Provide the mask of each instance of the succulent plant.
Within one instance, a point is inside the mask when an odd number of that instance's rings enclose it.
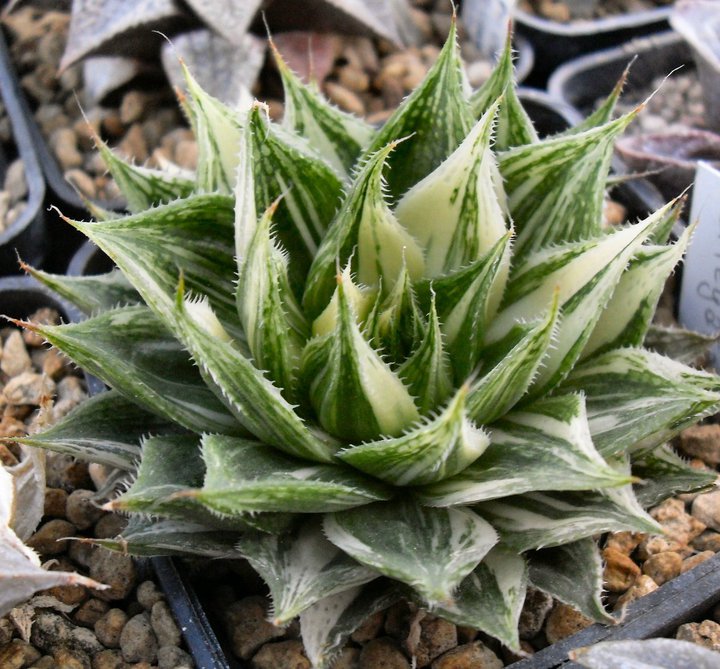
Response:
[[[124,536],[104,544],[138,553],[183,553],[246,558],[270,586],[273,621],[283,626],[299,615],[305,647],[314,667],[327,667],[353,629],[368,615],[405,596],[450,621],[478,628],[518,650],[517,621],[529,582],[599,620],[609,620],[601,602],[601,562],[593,536],[614,530],[662,531],[643,508],[676,490],[708,486],[714,477],[688,468],[666,445],[667,439],[719,406],[720,378],[641,347],[665,279],[684,252],[690,232],[666,244],[680,205],[675,201],[638,223],[606,230],[601,213],[614,140],[640,111],[610,120],[620,87],[587,122],[556,137],[540,140],[515,94],[509,45],[488,82],[473,94],[466,87],[453,28],[437,62],[422,83],[379,130],[330,106],[315,89],[304,87],[277,55],[285,86],[286,114],[282,125],[271,123],[259,102],[240,115],[204,93],[187,72],[189,96],[183,102],[199,142],[198,172],[156,171],[124,163],[100,143],[100,149],[129,202],[130,214],[119,217],[95,210],[96,221],[69,221],[108,254],[119,268],[104,276],[74,278],[31,272],[91,315],[84,322],[54,326],[25,323],[111,387],[46,432],[23,440],[132,472],[132,482],[109,506],[132,516]]]

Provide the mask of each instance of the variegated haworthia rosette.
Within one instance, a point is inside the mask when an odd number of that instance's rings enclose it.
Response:
[[[288,101],[284,122],[271,123],[262,104],[230,110],[190,81],[186,110],[200,142],[197,174],[152,170],[124,163],[101,144],[101,150],[126,196],[130,213],[71,222],[110,256],[120,268],[103,277],[67,278],[31,271],[89,313],[82,324],[27,325],[113,388],[46,432],[25,441],[135,472],[135,482],[109,505],[136,517],[121,544],[130,551],[244,556],[270,584],[273,620],[283,625],[298,615],[314,667],[327,667],[362,618],[403,596],[459,624],[476,626],[518,650],[517,622],[529,581],[602,621],[601,564],[592,536],[614,530],[660,531],[634,494],[648,484],[647,500],[710,484],[711,477],[668,455],[665,443],[679,430],[716,409],[720,400],[720,379],[642,347],[660,288],[685,249],[689,233],[669,245],[666,237],[679,208],[674,202],[638,222],[610,230],[603,223],[602,208],[613,141],[639,111],[611,120],[614,96],[579,130],[540,140],[514,92],[509,49],[483,90],[468,91],[453,30],[428,77],[379,130],[333,107],[279,62]]]

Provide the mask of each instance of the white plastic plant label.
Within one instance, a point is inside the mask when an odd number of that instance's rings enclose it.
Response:
[[[690,221],[697,221],[698,225],[687,252],[684,265],[679,308],[679,321],[685,328],[706,334],[715,334],[720,332],[720,172],[706,163],[700,162],[697,170],[691,209]],[[716,368],[720,367],[720,345],[714,347],[711,353],[713,363]]]

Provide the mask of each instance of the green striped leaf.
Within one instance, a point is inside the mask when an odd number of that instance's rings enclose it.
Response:
[[[714,335],[709,335],[692,331],[679,327],[674,327],[663,326],[656,323],[650,325],[644,341],[644,347],[688,365],[693,365],[701,358],[707,355],[711,348],[720,341],[720,332]]]
[[[507,218],[508,212],[500,175],[491,145],[498,106],[497,101],[488,110],[454,152],[424,179],[412,187],[399,201],[396,210],[397,219],[421,246],[425,254],[425,276],[432,278],[464,267],[486,255],[508,231]]]
[[[518,322],[538,318],[540,309],[552,300],[557,292],[563,321],[553,346],[534,380],[531,394],[536,397],[554,386],[565,377],[577,360],[624,270],[629,260],[645,240],[662,216],[655,214],[642,222],[593,241],[568,244],[536,253],[515,269],[509,280],[502,309],[492,324],[488,337],[489,342],[499,342]]]
[[[174,298],[180,271],[188,288],[207,296],[223,324],[236,338],[240,338],[238,318],[234,297],[234,281],[236,266],[233,251],[233,201],[228,196],[214,195],[198,195],[154,208],[142,213],[99,223],[72,221],[69,222],[95,242],[118,266],[139,292],[144,300],[172,330],[174,323]]]
[[[696,370],[658,354],[638,349],[622,349],[600,355],[578,366],[560,388],[561,392],[585,392],[591,435],[598,450],[605,457],[630,450],[649,449],[667,441],[684,428],[716,410],[720,401],[720,387],[714,375]]]
[[[517,258],[557,243],[581,240],[598,235],[601,230],[602,210],[605,185],[613,152],[613,142],[636,115],[635,111],[602,126],[577,134],[564,137],[546,139],[541,142],[508,150],[499,156],[500,170],[504,179],[511,216],[518,233],[514,249]]]
[[[330,299],[335,289],[337,268],[346,266],[352,258],[360,282],[375,286],[382,276],[383,288],[387,291],[391,290],[405,265],[412,279],[422,276],[424,263],[422,251],[417,244],[395,219],[386,202],[383,190],[383,172],[387,157],[402,143],[392,142],[371,155],[364,163],[357,175],[342,207],[330,226],[314,258],[308,274],[303,301],[306,311],[313,315],[320,313]]]
[[[641,346],[645,338],[667,278],[684,254],[695,226],[689,226],[674,246],[644,246],[638,250],[620,279],[611,299],[597,323],[582,353],[581,358],[586,358],[594,354],[627,346]]]
[[[400,486],[428,484],[443,480],[461,472],[484,452],[489,442],[487,435],[472,424],[467,415],[466,402],[468,387],[462,386],[448,405],[437,417],[426,420],[417,427],[396,438],[387,438],[351,447],[338,453],[339,458],[353,467],[389,483]]]
[[[230,518],[221,517],[201,504],[193,494],[202,486],[205,473],[205,465],[201,456],[199,435],[176,436],[152,437],[145,440],[142,445],[142,458],[135,479],[126,491],[105,505],[104,509],[133,514],[141,513],[186,522],[200,523],[207,528],[236,532],[258,529],[268,532],[278,532],[286,529],[291,521],[291,514],[257,514],[237,515]]]
[[[481,503],[475,509],[498,530],[503,543],[520,552],[533,549],[558,546],[580,540],[603,532],[624,530],[655,533],[662,532],[658,524],[644,512],[634,497],[630,486],[616,489],[609,489],[602,492],[564,492],[560,493],[534,492]]]
[[[388,579],[380,578],[364,586],[357,586],[325,598],[314,604],[300,614],[300,628],[305,651],[315,669],[331,669],[337,656],[345,645],[353,632],[375,613],[385,610],[401,598],[401,594],[399,586]]]
[[[278,536],[266,535],[245,535],[239,546],[243,555],[268,585],[272,599],[272,610],[269,616],[275,626],[284,626],[290,623],[295,617],[320,600],[361,585],[378,577],[377,572],[361,565],[341,551],[324,537],[319,520],[311,520],[295,531]]]
[[[497,639],[509,648],[516,651],[520,649],[518,626],[520,616],[525,598],[528,579],[528,572],[525,558],[499,544],[493,548],[473,572],[462,581],[450,606],[439,606],[435,610],[440,616],[458,625],[477,629]]]
[[[419,415],[412,398],[397,375],[393,372],[363,337],[344,291],[343,279],[339,276],[337,286],[339,320],[336,329],[332,333],[310,340],[303,355],[302,375],[310,400],[321,426],[331,434],[350,442],[357,442],[375,438],[379,435],[397,436],[418,419]]]
[[[430,306],[429,321],[425,330],[425,336],[408,359],[400,366],[397,372],[412,396],[422,416],[428,415],[435,407],[442,406],[451,394],[453,390],[451,367],[444,346],[441,328],[435,305],[435,298],[433,293]]]
[[[271,235],[271,220],[277,206],[277,201],[261,217],[240,268],[237,291],[237,306],[249,349],[253,356],[255,366],[268,372],[269,378],[283,391],[286,398],[292,399],[296,397],[296,383],[301,353],[309,334],[309,327],[292,291],[288,275],[287,258]]]
[[[617,621],[607,613],[602,603],[603,579],[603,566],[596,541],[590,538],[580,540],[551,548],[534,551],[528,555],[529,579],[534,586],[566,604],[571,605],[584,615],[599,623],[613,624]]]
[[[470,105],[475,118],[483,116],[496,100],[502,96],[502,102],[497,120],[495,144],[495,151],[502,151],[512,147],[520,146],[537,143],[538,137],[531,120],[518,98],[514,78],[513,54],[512,45],[512,35],[510,30],[502,53],[490,77],[470,98]]]
[[[578,395],[566,395],[542,399],[506,415],[489,430],[490,444],[485,453],[455,477],[423,488],[415,492],[423,503],[433,506],[447,506],[472,503],[537,490],[589,490],[630,484],[631,478],[618,472],[604,461],[593,445],[586,414],[584,398]]]
[[[473,571],[497,541],[497,534],[489,524],[469,509],[436,509],[424,508],[410,501],[396,501],[391,503],[373,504],[327,515],[324,521],[324,530],[329,540],[361,563],[412,587],[432,605],[446,605],[453,600],[453,593],[465,577]]]
[[[146,434],[176,431],[176,427],[148,412],[111,390],[90,398],[79,405],[59,421],[43,431],[13,440],[27,445],[69,455],[84,461],[94,462],[125,470],[133,470],[141,455],[139,442]]]
[[[118,157],[98,136],[94,140],[101,156],[126,201],[128,210],[132,213],[139,213],[157,205],[188,197],[196,190],[195,182],[181,174],[175,174],[169,169],[158,170],[134,165]]]
[[[270,44],[282,80],[284,92],[284,106],[283,127],[307,139],[339,174],[346,175],[350,173],[360,154],[369,144],[375,132],[373,128],[362,120],[331,105],[320,93],[315,86],[305,86],[290,69],[276,48],[271,39]]]
[[[155,518],[146,518],[133,516],[120,536],[112,538],[83,540],[112,550],[137,556],[151,556],[174,555],[185,556],[192,555],[211,558],[238,559],[240,555],[235,547],[241,534],[209,529],[202,524],[172,520],[159,520]]]
[[[206,93],[199,85],[185,65],[181,63],[189,95],[186,105],[198,146],[197,190],[206,193],[218,192],[230,195],[233,191],[237,167],[242,128],[242,121],[238,113],[217,99]]]
[[[286,513],[319,513],[345,509],[389,498],[389,491],[382,486],[347,468],[335,465],[314,465],[285,455],[259,442],[206,434],[202,440],[202,455],[207,471],[202,489],[183,493],[187,497],[196,499],[213,511],[224,516],[238,517],[262,511]]]
[[[255,105],[249,114],[247,131],[252,148],[252,162],[256,207],[257,211],[263,211],[278,198],[283,196],[274,218],[276,234],[285,248],[292,249],[291,272],[294,282],[301,283],[326,233],[326,228],[334,216],[342,195],[342,183],[329,165],[311,150],[302,139],[288,133],[265,118],[261,106]]]
[[[24,265],[24,269],[46,286],[68,300],[86,314],[98,313],[115,307],[141,303],[140,296],[123,274],[117,269],[105,274],[89,276],[71,276],[49,273]]]
[[[209,431],[230,434],[244,434],[241,426],[206,386],[183,347],[148,308],[143,306],[132,306],[110,310],[78,323],[57,326],[37,324],[28,326],[86,370],[103,380],[129,400],[141,404],[144,408],[194,432]]]
[[[564,131],[561,135],[565,136],[578,134],[610,122],[614,118],[616,106],[627,80],[632,62],[625,69],[610,93],[605,99],[593,112],[580,122]]]
[[[288,453],[314,461],[329,462],[337,447],[327,436],[314,433],[282,396],[280,390],[269,381],[238,349],[220,323],[206,300],[194,301],[182,298],[182,285],[176,301],[175,312],[176,324],[181,340],[199,367],[202,377],[209,386],[227,406],[241,425],[254,435],[266,443]]]
[[[502,416],[520,401],[531,385],[555,335],[559,320],[558,299],[556,294],[552,305],[544,319],[531,326],[517,326],[520,336],[511,348],[498,357],[485,351],[487,372],[480,378],[472,383],[467,403],[469,416],[479,424],[491,423]]]
[[[457,43],[456,25],[454,19],[447,40],[437,60],[422,82],[400,105],[376,136],[366,154],[369,155],[381,149],[391,142],[412,135],[412,139],[400,145],[388,160],[391,169],[388,176],[389,192],[394,200],[430,173],[448,157],[460,144],[472,127],[473,117],[467,99],[467,88]]]
[[[353,280],[351,273],[351,266],[349,262],[342,272],[342,282],[344,295],[351,307],[352,312],[358,325],[362,326],[367,337],[367,324],[370,319],[371,311],[377,304],[379,300],[379,292],[361,285],[356,284]],[[340,314],[339,309],[339,294],[336,290],[327,306],[313,322],[312,327],[312,336],[326,335],[334,331],[338,326]]]
[[[410,277],[403,263],[400,275],[391,292],[381,304],[378,302],[368,318],[363,331],[368,340],[373,341],[373,346],[382,352],[391,363],[398,363],[405,360],[423,338],[425,327],[425,319],[419,309]]]
[[[645,453],[632,461],[632,474],[641,480],[635,487],[635,494],[644,508],[649,508],[658,504],[664,500],[679,493],[696,492],[714,485],[717,478],[717,472],[713,470],[698,469],[690,465],[671,448],[664,444],[653,450]]]

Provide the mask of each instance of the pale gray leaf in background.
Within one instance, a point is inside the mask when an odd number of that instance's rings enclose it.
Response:
[[[89,106],[97,105],[107,95],[130,81],[141,72],[143,66],[140,60],[119,56],[98,56],[86,58],[82,63],[83,73],[83,104]]]
[[[239,2],[235,0],[187,0],[187,4],[191,7],[204,23],[230,42],[242,47],[244,43],[244,36],[262,4],[262,0],[243,0]]]
[[[22,456],[19,463],[6,469],[12,476],[14,491],[14,512],[11,516],[9,525],[21,541],[25,541],[32,535],[42,518],[44,511],[45,487],[45,452],[38,449],[22,446]]]
[[[263,65],[267,46],[266,40],[250,34],[243,34],[236,44],[231,43],[221,36],[209,30],[201,29],[177,35],[171,43],[164,46],[162,52],[162,62],[171,83],[182,90],[186,88],[185,80],[178,58],[182,58],[196,80],[207,93],[238,109],[252,101],[249,91]]]
[[[477,47],[486,58],[493,60],[502,49],[505,43],[510,20],[516,4],[516,0],[464,0],[461,11],[464,26]]]
[[[679,0],[675,5],[670,20],[672,27],[683,36],[688,43],[709,63],[720,73],[720,4],[715,0]]]
[[[14,490],[13,477],[4,467],[0,467],[0,616],[4,616],[15,607],[28,599],[37,591],[60,585],[79,585],[101,589],[108,587],[79,574],[56,571],[51,572],[43,569],[36,553],[22,543],[18,537],[9,526],[13,519],[14,499]]]
[[[193,19],[173,0],[74,0],[72,7],[70,26],[67,44],[60,65],[62,70],[86,56],[93,54],[115,55],[131,53],[138,58],[148,51],[158,51],[161,37],[152,34],[151,30],[158,30],[167,34],[173,34],[178,29],[191,23]]]
[[[572,660],[589,669],[716,669],[720,664],[719,656],[717,652],[688,641],[662,638],[655,639],[601,642],[591,646],[571,651],[569,655]]]

